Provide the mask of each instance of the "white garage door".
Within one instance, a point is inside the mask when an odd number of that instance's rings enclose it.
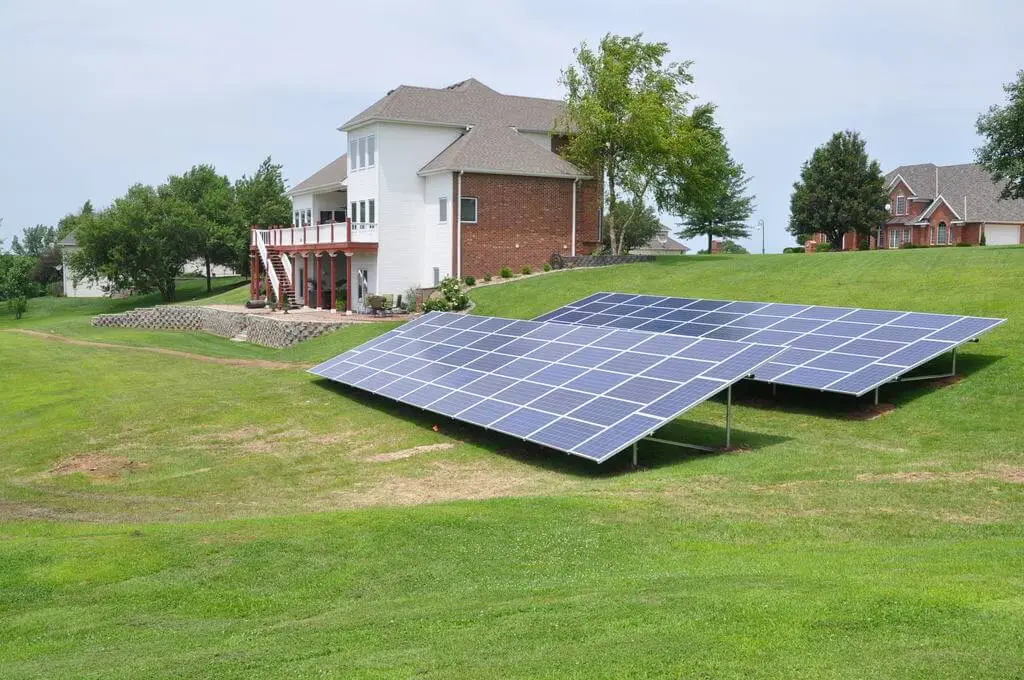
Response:
[[[1017,225],[985,225],[985,239],[986,245],[994,246],[999,245],[1016,245],[1020,243],[1020,227]]]

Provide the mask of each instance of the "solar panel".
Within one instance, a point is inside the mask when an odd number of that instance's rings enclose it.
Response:
[[[601,462],[748,375],[780,352],[782,348],[722,340],[664,335],[654,333],[432,312],[308,370],[318,376],[575,455]]]
[[[691,340],[697,338],[784,346],[791,348],[756,370],[754,380],[861,396],[1003,323],[1005,319],[926,313],[792,304],[633,295],[618,293],[598,293],[535,318],[540,321],[606,328],[630,328],[640,331],[650,331]]]

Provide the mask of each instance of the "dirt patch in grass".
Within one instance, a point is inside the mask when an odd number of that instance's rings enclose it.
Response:
[[[856,481],[867,482],[920,483],[942,481],[966,483],[981,480],[989,480],[1007,483],[1024,484],[1024,467],[1008,466],[1002,465],[989,470],[978,470],[955,472],[930,472],[922,471],[875,474],[861,474],[856,477]]]
[[[411,457],[423,453],[434,451],[445,450],[453,448],[455,444],[449,443],[436,443],[438,444],[423,445],[397,451],[384,453],[368,457],[366,460],[372,462],[387,462]]]
[[[888,403],[879,403],[881,404],[859,405],[851,408],[844,413],[846,420],[861,421],[868,421],[876,419],[895,410],[895,405]]]
[[[123,474],[130,473],[146,468],[146,464],[126,458],[104,454],[80,454],[58,461],[49,471],[50,475],[64,475],[78,473],[82,473],[93,479],[111,479],[119,477]]]
[[[9,332],[15,332],[31,336],[78,346],[106,349],[126,350],[153,353],[224,365],[253,367],[267,369],[288,369],[292,370],[308,368],[308,365],[296,363],[254,359],[239,359],[215,357],[156,347],[146,347],[82,340],[44,332],[25,329],[5,329]]]

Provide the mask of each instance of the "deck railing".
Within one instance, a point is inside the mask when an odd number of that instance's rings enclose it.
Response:
[[[378,243],[378,224],[368,222],[353,222],[347,220],[343,222],[329,222],[301,227],[278,227],[262,230],[267,246],[295,247],[299,246],[344,243]],[[255,236],[253,236],[253,245],[257,245]]]

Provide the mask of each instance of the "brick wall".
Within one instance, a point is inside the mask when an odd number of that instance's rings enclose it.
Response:
[[[573,183],[571,179],[466,173],[462,177],[462,197],[477,197],[477,224],[462,224],[462,275],[480,276],[486,273],[497,275],[505,265],[517,271],[526,265],[537,271],[556,252],[568,257],[571,253],[572,227],[572,197]],[[577,215],[576,246],[578,254],[589,254],[598,244],[599,213],[601,200],[599,180],[586,180],[577,187]]]

